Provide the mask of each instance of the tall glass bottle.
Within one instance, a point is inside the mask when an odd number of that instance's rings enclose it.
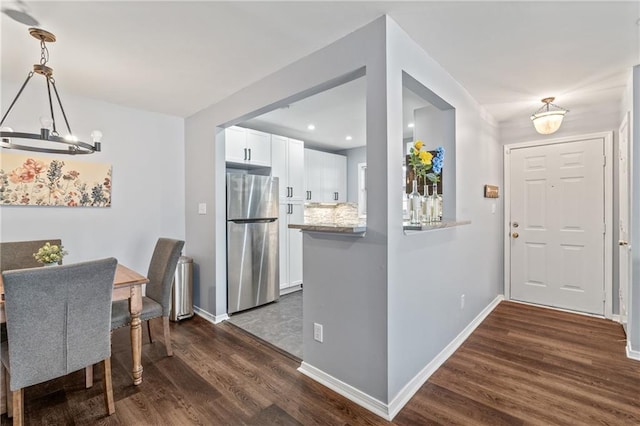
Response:
[[[437,183],[434,182],[432,186],[431,207],[431,217],[432,221],[436,221],[440,220],[441,216],[441,204],[439,201],[439,197],[437,189]]]
[[[427,223],[430,222],[430,200],[429,195],[428,186],[425,181],[424,190],[424,192],[422,202],[422,221]]]
[[[420,194],[417,189],[417,181],[415,178],[412,183],[413,187],[412,188],[412,192],[410,195],[411,209],[411,213],[410,224],[420,224],[422,215],[422,198]]]

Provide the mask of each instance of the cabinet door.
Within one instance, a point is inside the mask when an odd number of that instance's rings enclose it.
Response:
[[[304,143],[303,141],[292,139],[288,139],[288,184],[292,189],[292,193],[291,200],[296,201],[304,201],[306,197],[304,186],[305,174],[305,166]]]
[[[289,209],[289,203],[280,203],[279,208],[279,218],[278,216],[279,227],[279,288],[282,289],[289,287],[288,258],[288,250],[289,242],[288,244],[289,234],[288,223],[289,215],[288,213]]]
[[[329,153],[322,152],[323,162],[322,160],[323,168],[323,180],[324,184],[323,191],[323,201],[326,202],[333,203],[337,202],[338,192],[338,180],[336,162],[337,155]]]
[[[279,177],[279,198],[283,204],[288,197],[288,193],[287,189],[288,185],[287,150],[288,139],[282,136],[272,135],[271,143],[272,147],[272,177]]]
[[[234,126],[225,129],[225,158],[227,162],[244,163],[248,156],[246,149],[246,129]]]
[[[303,251],[302,232],[298,229],[288,229],[289,237],[289,245],[288,249],[289,253],[289,286],[293,286],[302,284],[303,270]],[[294,224],[300,224],[304,223],[304,207],[302,203],[298,202],[299,203],[291,203],[293,213],[289,215],[289,223]]]
[[[304,152],[305,176],[305,201],[310,202],[322,202],[324,198],[323,184],[323,170],[324,166],[322,154],[320,151],[305,149]]]
[[[342,203],[347,202],[347,157],[342,155],[336,155],[334,160],[334,164],[336,176],[336,192],[338,192],[338,197],[337,201]]]
[[[247,129],[247,147],[249,151],[248,154],[248,163],[257,166],[271,167],[271,135],[263,132]]]

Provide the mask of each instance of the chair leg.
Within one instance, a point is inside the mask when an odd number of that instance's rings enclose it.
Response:
[[[162,318],[163,322],[164,338],[167,354],[167,356],[173,356],[173,351],[172,351],[170,334],[169,321],[169,317],[167,316],[163,316]]]
[[[90,365],[85,368],[85,384],[86,388],[91,388],[93,385],[93,365]]]
[[[24,397],[24,389],[20,389],[12,392],[13,414],[13,425],[20,426],[24,426],[24,401],[23,403]]]
[[[150,324],[150,320],[146,320],[147,326],[149,338],[150,343],[153,343],[152,335],[151,330]]]
[[[111,365],[111,361],[110,357],[103,360],[103,383],[105,403],[106,409],[109,416],[115,413],[115,406],[113,394],[112,380]]]
[[[5,395],[6,399],[7,410],[7,414],[9,418],[13,418],[13,399],[12,392],[10,389],[10,374],[7,368],[3,368],[4,372]]]

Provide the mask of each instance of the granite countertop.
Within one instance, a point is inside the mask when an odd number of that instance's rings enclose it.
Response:
[[[306,223],[304,224],[290,224],[287,226],[291,229],[299,229],[308,232],[324,232],[329,233],[352,234],[363,234],[366,230],[366,224],[360,223]]]
[[[407,221],[403,222],[403,229],[407,234],[407,231],[416,231],[416,232],[433,230],[460,226],[469,224],[472,222],[469,220],[451,220],[443,219],[442,221],[432,222],[431,223],[413,224]]]

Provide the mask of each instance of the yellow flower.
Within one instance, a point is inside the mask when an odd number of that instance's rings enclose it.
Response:
[[[423,142],[419,140],[415,142],[414,147],[415,150],[419,152],[423,145]]]
[[[432,160],[433,156],[430,152],[426,151],[420,151],[419,156],[421,163],[425,165],[430,165]]]

